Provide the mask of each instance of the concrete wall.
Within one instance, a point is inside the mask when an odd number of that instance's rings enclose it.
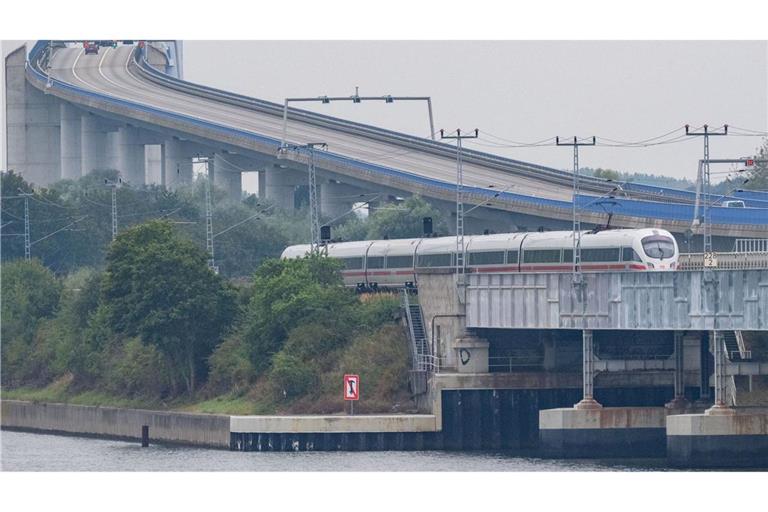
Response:
[[[462,334],[464,326],[463,305],[460,304],[456,286],[456,275],[449,271],[434,270],[421,272],[417,275],[417,280],[419,291],[418,299],[422,309],[424,324],[428,341],[433,348],[433,353],[442,358],[442,365],[451,368],[457,368],[457,360],[454,348],[454,341]],[[431,339],[434,331],[435,339]]]
[[[105,407],[84,406],[65,404],[38,403],[9,400],[2,400],[2,428],[8,428],[71,433],[112,437],[141,439],[141,425],[149,425],[150,442],[155,440],[220,448],[230,448],[229,416],[154,411]]]

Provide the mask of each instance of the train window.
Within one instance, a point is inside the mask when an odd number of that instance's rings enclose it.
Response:
[[[489,252],[470,252],[468,261],[470,266],[479,265],[483,265],[504,264],[504,251],[493,251]]]
[[[429,255],[418,255],[418,267],[448,267],[452,266],[452,254],[433,254]]]
[[[561,251],[558,249],[547,249],[545,250],[525,250],[523,254],[523,263],[560,263],[560,255]]]
[[[565,263],[573,263],[573,249],[564,249],[563,252],[563,260],[561,260]]]
[[[640,257],[634,249],[627,247],[622,248],[622,261],[627,262],[633,261],[640,262],[642,261]]]
[[[620,248],[592,248],[590,249],[582,249],[581,254],[581,260],[584,262],[618,262],[620,255]]]
[[[410,256],[387,256],[387,268],[413,268],[413,257],[409,255]]]
[[[642,239],[642,244],[644,252],[650,257],[659,259],[672,258],[675,252],[675,248],[673,240],[669,237],[657,235],[652,235]]]
[[[344,265],[346,270],[357,270],[363,268],[363,257],[353,257],[351,258],[340,258]]]
[[[506,260],[508,264],[517,264],[518,262],[518,251],[507,251],[507,260]]]
[[[384,268],[384,256],[377,256],[375,257],[367,257],[367,269],[380,269]]]

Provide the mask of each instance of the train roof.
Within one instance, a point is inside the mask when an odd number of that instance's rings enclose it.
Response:
[[[447,237],[357,241],[332,243],[328,245],[328,255],[336,257],[346,257],[361,256],[367,253],[370,256],[382,256],[388,254],[404,255],[413,253],[418,250],[419,254],[442,254],[456,251],[456,236],[445,236]],[[572,231],[550,231],[546,232],[532,232],[506,233],[487,235],[465,235],[465,247],[468,252],[512,249],[517,248],[524,238],[526,248],[538,248],[570,246],[572,242]],[[633,241],[650,235],[665,235],[675,240],[667,230],[656,228],[643,228],[639,229],[612,229],[595,232],[582,231],[582,247],[631,246]],[[311,244],[304,244],[287,247],[281,257],[286,258],[302,257],[310,252]]]

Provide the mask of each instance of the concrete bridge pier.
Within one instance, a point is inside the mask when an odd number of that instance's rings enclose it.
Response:
[[[275,165],[266,169],[264,183],[265,181],[265,194],[267,199],[273,201],[277,207],[287,210],[291,210],[295,208],[294,192],[297,186],[307,184],[307,177],[305,172],[295,170]]]
[[[80,110],[68,103],[62,102],[60,106],[61,141],[60,146],[61,174],[61,179],[77,179],[82,176],[82,160],[81,143],[82,135],[81,120],[82,116]]]
[[[81,116],[80,122],[81,126],[81,175],[84,176],[98,169],[105,169],[109,168],[107,156],[107,146],[108,132],[103,122],[96,116],[90,113],[86,113]]]
[[[45,186],[61,179],[60,121],[61,115],[59,99],[52,95],[46,95],[27,82],[25,77],[26,47],[21,46],[9,54],[5,60],[5,95],[7,168],[22,174],[27,181],[39,185]]]
[[[162,161],[163,165],[162,176],[163,176],[162,183],[165,187],[172,190],[180,186],[192,183],[193,179],[193,169],[192,158],[194,154],[189,144],[174,137],[166,138],[162,145]]]
[[[595,375],[594,364],[594,351],[593,334],[592,330],[585,329],[582,334],[583,338],[583,397],[581,401],[573,406],[577,409],[598,409],[602,407],[594,398],[594,379]]]
[[[229,198],[235,201],[242,200],[242,168],[233,161],[236,157],[235,155],[215,153],[213,161],[213,182],[215,186],[226,191]]]
[[[117,168],[123,180],[128,183],[135,186],[139,186],[145,184],[145,153],[144,142],[141,136],[140,130],[131,126],[127,126],[119,128],[117,139],[117,148],[118,164]]]
[[[147,184],[152,184],[163,185],[163,167],[162,144],[149,144],[145,146],[145,180]]]
[[[674,398],[664,406],[670,409],[683,409],[688,408],[689,404],[685,397],[684,390],[685,390],[684,373],[684,352],[683,331],[674,331],[674,352],[675,364],[674,387]]]
[[[712,404],[710,386],[710,375],[711,371],[710,354],[710,334],[708,331],[702,333],[700,337],[699,352],[700,369],[699,392],[699,397],[695,404],[703,408]]]
[[[319,197],[320,195],[320,213],[323,218],[329,218],[334,219],[342,216],[349,212],[354,203],[364,201],[370,196],[366,196],[364,190],[357,187],[333,180],[327,180],[320,184]]]

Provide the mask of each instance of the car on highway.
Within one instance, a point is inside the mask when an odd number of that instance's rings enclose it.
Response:
[[[85,44],[84,42],[85,53],[86,55],[91,54],[98,54],[99,50],[99,46],[96,43],[92,42],[86,42]]]

